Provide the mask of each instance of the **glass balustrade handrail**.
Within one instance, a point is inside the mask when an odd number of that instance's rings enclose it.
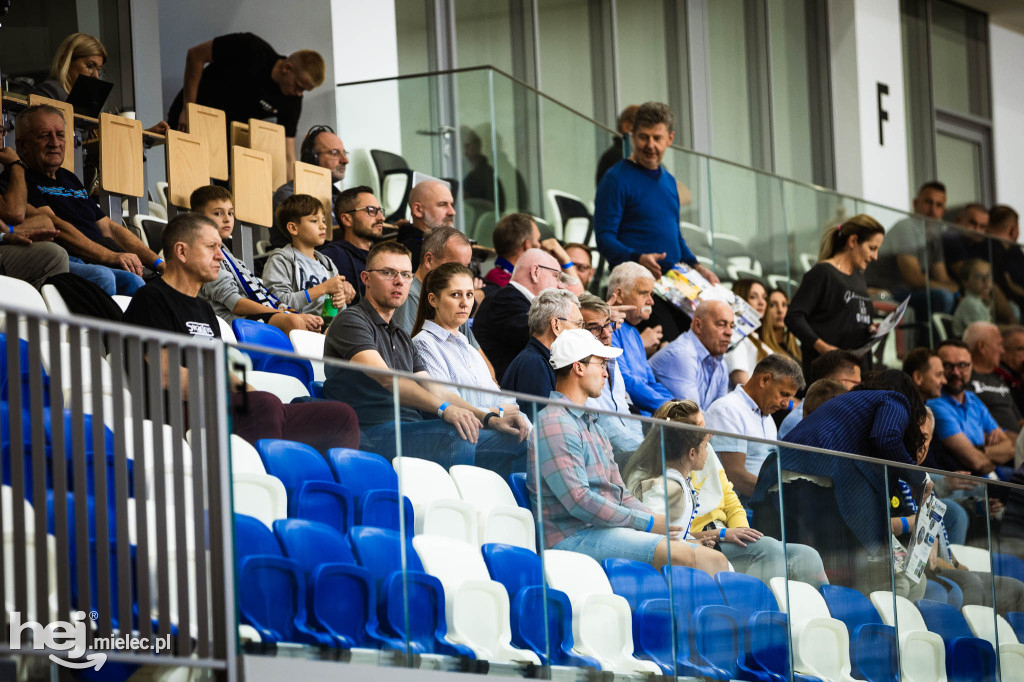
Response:
[[[488,65],[477,66],[370,79],[336,83],[336,87],[348,87],[419,79],[479,72],[491,72],[499,75],[516,85],[580,118],[594,126],[616,137],[619,133],[612,128],[569,106],[529,84],[496,67]],[[833,196],[840,200],[846,200],[860,203],[868,206],[909,216],[913,215],[905,209],[889,206],[868,200],[815,184],[786,177],[710,154],[670,144],[669,149],[750,172],[763,177],[779,180],[790,185]],[[931,224],[955,227],[955,223],[915,215]]]

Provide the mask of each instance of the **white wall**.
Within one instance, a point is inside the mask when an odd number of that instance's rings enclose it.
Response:
[[[334,85],[336,81],[334,68],[331,5],[325,0],[292,0],[275,3],[243,0],[176,0],[159,3],[159,53],[162,75],[160,108],[164,115],[181,87],[186,53],[189,48],[223,34],[235,32],[253,32],[266,40],[280,53],[286,55],[300,49],[314,49],[326,59],[326,78],[322,86],[304,95],[302,114],[298,125],[297,146],[306,129],[316,124],[336,125]],[[350,35],[357,35],[366,27],[358,25],[349,25],[345,31]],[[153,45],[136,44],[135,52],[154,49]],[[133,23],[140,23],[133,16]]]
[[[990,25],[990,48],[993,115],[993,137],[995,176],[995,197],[997,202],[1013,205],[1019,211],[1024,209],[1024,169],[1020,162],[1024,157],[1024,137],[1021,133],[1024,128],[1024,90],[1021,86],[1020,68],[1024,61],[1024,35],[996,25]]]
[[[907,159],[899,4],[888,0],[829,0],[829,12],[833,111],[837,177],[837,187],[839,191],[892,207],[910,209],[909,173]],[[879,145],[877,87],[878,82],[887,84],[890,92],[883,100],[883,107],[888,113],[888,119],[884,124],[884,145]]]

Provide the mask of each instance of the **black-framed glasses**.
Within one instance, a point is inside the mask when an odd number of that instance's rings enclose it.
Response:
[[[585,329],[596,335],[601,333],[602,331],[607,330],[611,332],[618,330],[621,326],[621,322],[617,322],[609,321],[608,323],[602,324],[593,323],[585,325]]]
[[[972,362],[963,362],[955,363],[943,362],[943,367],[945,371],[954,370],[966,370],[972,367]]]
[[[538,264],[537,263],[537,267],[557,273],[561,274],[562,271],[560,269],[542,265]]]
[[[368,269],[367,272],[374,272],[379,273],[381,277],[387,280],[393,281],[397,278],[400,277],[407,282],[411,280],[414,274],[412,271],[399,271],[389,268],[378,268],[376,269]]]
[[[348,157],[348,152],[343,149],[332,148],[316,152],[317,155],[326,155],[335,158]]]
[[[360,211],[366,211],[368,216],[372,218],[376,217],[379,214],[383,215],[383,209],[379,206],[367,206],[344,211],[344,213],[354,213]]]
[[[575,325],[577,329],[584,328],[585,322],[583,319],[578,320],[572,320],[567,318],[561,317],[555,318],[555,319]]]

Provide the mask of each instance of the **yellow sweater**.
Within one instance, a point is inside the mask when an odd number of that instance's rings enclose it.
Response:
[[[702,531],[707,524],[714,522],[722,522],[727,528],[742,527],[749,527],[746,512],[734,491],[733,486],[728,479],[717,455],[709,444],[707,459],[703,470],[690,473],[692,486],[698,493],[698,514],[691,525],[691,532]]]

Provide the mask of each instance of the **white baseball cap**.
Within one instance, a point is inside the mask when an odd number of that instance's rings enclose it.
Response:
[[[622,350],[614,347],[604,345],[589,331],[582,329],[574,329],[565,331],[555,339],[551,347],[549,362],[554,369],[559,369],[590,356],[595,356],[608,359],[617,358],[622,354]]]

